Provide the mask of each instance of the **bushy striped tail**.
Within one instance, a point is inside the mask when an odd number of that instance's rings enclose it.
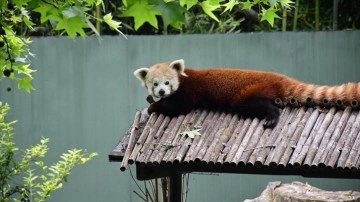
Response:
[[[359,109],[360,103],[360,83],[349,83],[338,86],[320,86],[298,82],[294,82],[294,84],[285,87],[284,101],[283,102],[292,104],[309,105],[316,105],[328,107],[341,107],[350,106],[353,108]]]

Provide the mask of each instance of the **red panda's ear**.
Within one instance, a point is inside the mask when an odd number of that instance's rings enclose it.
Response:
[[[169,67],[175,70],[180,74],[184,76],[189,76],[185,73],[185,69],[184,60],[182,59],[178,59],[180,60],[176,60],[170,63]]]
[[[134,75],[141,81],[143,86],[145,86],[145,79],[147,74],[149,70],[149,68],[143,67],[145,68],[140,68],[135,71],[134,70]]]

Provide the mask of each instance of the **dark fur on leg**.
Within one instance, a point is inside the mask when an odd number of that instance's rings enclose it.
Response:
[[[171,97],[161,99],[158,101],[151,104],[148,109],[148,113],[150,114],[154,112],[158,114],[162,114],[166,116],[173,117],[181,115],[184,115],[190,112],[194,107],[185,103],[187,103],[184,99],[177,97],[175,93],[174,95],[170,96]]]
[[[274,101],[268,98],[260,97],[256,97],[246,100],[247,101],[241,103],[236,107],[238,110],[239,115],[242,115],[253,118],[256,117],[260,119],[265,119],[263,124],[264,128],[274,128],[276,125],[279,119],[280,114],[279,109],[279,108],[275,106]]]

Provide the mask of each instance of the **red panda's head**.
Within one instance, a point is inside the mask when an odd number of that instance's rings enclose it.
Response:
[[[141,81],[143,86],[147,89],[149,94],[158,98],[163,98],[167,97],[172,94],[178,89],[179,85],[179,75],[186,76],[185,71],[184,60],[180,59],[181,60],[176,60],[170,63],[161,63],[153,65],[149,68],[144,67],[144,68],[137,69],[133,74]]]

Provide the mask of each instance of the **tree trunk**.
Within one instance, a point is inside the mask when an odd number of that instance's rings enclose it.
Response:
[[[308,202],[313,201],[322,202],[326,202],[330,200],[340,202],[346,201],[347,202],[354,202],[360,200],[360,192],[350,191],[338,191],[334,192],[330,191],[325,191],[317,188],[310,185],[295,181],[289,184],[281,184],[281,182],[270,182],[263,192],[262,192],[260,196],[254,199],[248,199],[243,202],[289,202],[287,201],[296,202]]]

